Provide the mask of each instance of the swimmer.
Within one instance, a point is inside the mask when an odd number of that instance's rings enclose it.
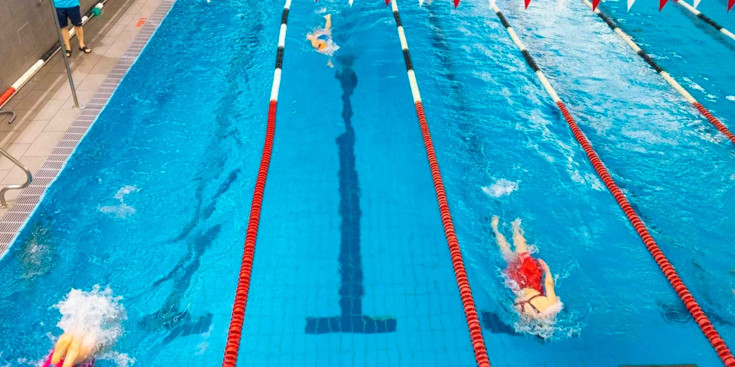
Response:
[[[71,367],[75,366],[82,367],[92,367],[95,363],[93,355],[95,354],[97,348],[81,338],[67,333],[64,333],[56,343],[52,353],[49,359],[44,366],[67,367]],[[63,364],[59,363],[63,361]]]
[[[498,227],[499,220],[498,216],[493,216],[491,225],[501,252],[507,263],[505,273],[509,279],[517,284],[518,288],[515,292],[516,296],[514,306],[521,316],[530,319],[537,319],[548,316],[547,309],[559,310],[556,306],[560,301],[554,290],[554,281],[548,266],[543,260],[533,258],[530,253],[521,226],[520,219],[512,222],[514,251],[511,251],[510,246],[505,237],[499,232]]]
[[[319,28],[308,34],[307,38],[311,43],[315,50],[330,57],[327,65],[331,68],[334,66],[331,60],[331,56],[340,48],[332,41],[331,32],[331,15],[327,14],[325,17],[325,23],[324,28]]]

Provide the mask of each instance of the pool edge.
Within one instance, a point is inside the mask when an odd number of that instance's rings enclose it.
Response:
[[[4,257],[44,197],[49,187],[56,179],[65,166],[69,158],[86,135],[132,66],[134,64],[170,11],[176,0],[162,0],[150,17],[148,17],[133,41],[95,92],[90,101],[81,111],[34,176],[31,184],[22,191],[10,209],[0,220],[0,260]]]

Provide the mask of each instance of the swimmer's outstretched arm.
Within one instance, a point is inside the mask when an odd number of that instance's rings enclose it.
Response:
[[[545,273],[544,285],[545,295],[549,301],[555,303],[558,299],[555,293],[554,286],[554,282],[553,277],[547,264],[540,258],[538,261]]]
[[[523,231],[520,218],[518,218],[511,223],[512,228],[513,232],[513,241],[516,253],[520,255],[525,252],[529,252],[529,251]]]
[[[325,23],[324,30],[327,34],[331,36],[331,14],[328,14],[324,17],[326,21]]]
[[[512,256],[512,252],[510,248],[509,244],[503,234],[499,232],[498,227],[499,221],[499,217],[496,215],[494,215],[491,220],[491,226],[493,231],[495,235],[496,241],[500,249],[503,256],[507,259]]]

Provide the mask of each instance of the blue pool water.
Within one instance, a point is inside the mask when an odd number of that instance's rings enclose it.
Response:
[[[256,172],[262,148],[282,4],[268,2],[179,0],[0,264],[0,366],[32,366],[48,352],[60,315],[53,307],[73,288],[111,287],[128,311],[124,334],[113,348],[142,366],[215,365],[221,362]],[[384,5],[356,1],[352,8],[341,2],[294,3],[290,11],[274,149],[265,195],[239,360],[239,366],[471,366],[475,364],[392,16]],[[465,1],[456,11],[447,3],[435,1],[420,8],[414,2],[401,3],[401,13],[476,303],[482,314],[486,346],[493,366],[604,366],[691,363],[708,367],[721,363],[594,172],[561,117],[485,1]],[[578,0],[535,2],[527,12],[519,1],[499,4],[693,293],[727,342],[735,343],[731,238],[735,235],[735,150]],[[735,49],[672,3],[661,13],[641,1],[627,14],[624,2],[607,1],[601,7],[726,124],[733,126],[735,81],[731,66]],[[522,217],[527,236],[557,276],[557,291],[565,305],[552,338],[544,341],[517,328],[511,295],[500,275],[503,263],[490,236],[489,217],[500,214],[507,236],[511,220]],[[334,40],[340,47],[330,69],[325,56],[313,52],[304,35],[323,23],[321,8],[333,14]],[[699,7],[726,27],[735,29],[735,20],[713,1]]]

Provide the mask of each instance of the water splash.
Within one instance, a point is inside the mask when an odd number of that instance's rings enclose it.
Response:
[[[99,285],[95,285],[93,289],[89,292],[77,289],[73,289],[67,294],[66,298],[54,306],[63,315],[57,326],[67,333],[80,339],[82,344],[87,348],[98,351],[106,349],[112,346],[122,334],[121,322],[126,319],[126,312],[121,303],[122,297],[115,297],[109,287],[102,289]],[[117,360],[122,354],[113,352],[113,359]],[[106,353],[110,355],[111,351],[98,356],[103,359]],[[125,356],[126,360],[130,359]]]
[[[499,198],[497,197],[507,196],[518,189],[519,183],[518,181],[510,181],[506,179],[501,178],[489,186],[482,187],[483,192],[492,197]]]
[[[533,318],[525,317],[520,317],[514,325],[515,330],[520,333],[524,333],[537,336],[547,340],[552,338],[557,330],[556,324],[557,322],[557,316],[563,308],[563,304],[560,298],[557,303]]]
[[[118,218],[124,219],[131,215],[135,214],[136,210],[131,206],[127,205],[124,200],[125,196],[131,193],[140,191],[140,189],[135,186],[130,185],[126,185],[119,189],[113,197],[121,203],[118,205],[100,206],[97,211],[107,214],[112,214]]]

